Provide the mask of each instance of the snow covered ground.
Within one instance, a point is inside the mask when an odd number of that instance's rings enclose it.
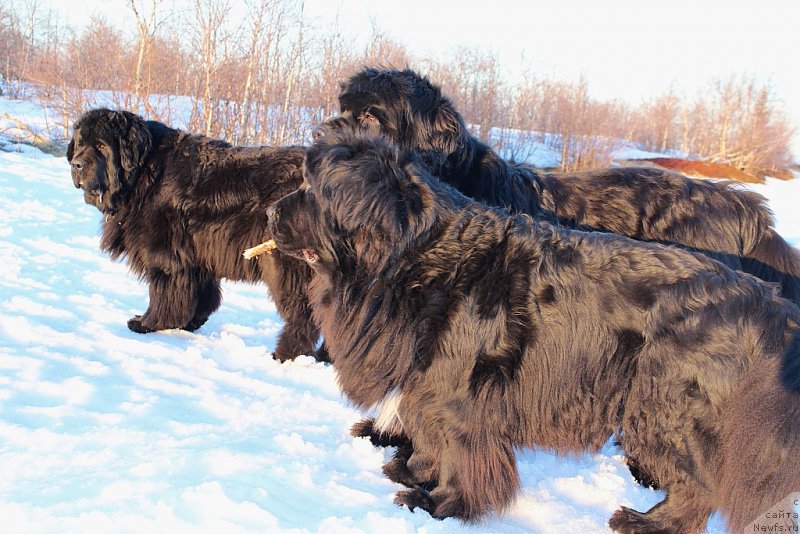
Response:
[[[434,533],[607,532],[607,518],[621,504],[644,510],[660,500],[664,494],[636,486],[611,443],[599,453],[564,459],[543,451],[523,451],[517,456],[524,488],[508,513],[467,528],[455,520],[435,521],[424,512],[412,513],[391,503],[397,486],[385,479],[379,470],[392,451],[374,448],[367,440],[350,438],[348,428],[362,416],[339,394],[332,368],[305,356],[281,365],[269,358],[281,321],[263,287],[225,282],[223,307],[196,333],[177,331],[140,335],[128,331],[125,320],[146,308],[147,290],[120,264],[111,263],[98,249],[99,212],[83,203],[82,196],[72,185],[66,160],[7,143],[0,153],[0,533],[259,533]],[[769,197],[783,235],[800,245],[800,180],[752,186]],[[27,104],[0,99],[0,116],[24,108],[26,122],[35,123],[44,114]],[[714,517],[709,532],[723,532],[720,520]]]

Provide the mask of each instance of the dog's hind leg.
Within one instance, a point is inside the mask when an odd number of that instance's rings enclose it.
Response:
[[[704,492],[693,489],[688,485],[681,484],[670,488],[665,500],[655,506],[645,513],[622,507],[613,514],[608,525],[616,532],[627,534],[685,534],[703,531],[709,516],[714,510],[713,506],[705,496]]]
[[[652,489],[659,489],[658,482],[655,477],[648,472],[639,462],[638,460],[631,456],[626,456],[624,459],[629,470],[636,482],[644,487]]]
[[[304,294],[281,302],[276,302],[280,313],[284,320],[284,326],[279,335],[277,344],[272,357],[280,362],[293,359],[299,355],[309,355],[317,357],[315,348],[319,335],[319,330],[313,321],[310,308]]]
[[[418,478],[408,467],[408,461],[413,454],[413,448],[410,442],[405,445],[399,446],[395,452],[392,459],[383,466],[382,471],[389,480],[406,486],[412,488],[418,485],[425,487],[427,489],[433,489],[429,482]]]
[[[284,326],[278,337],[278,341],[272,357],[279,361],[291,360],[300,355],[310,355],[321,361],[328,361],[325,349],[320,349],[319,355],[315,349],[320,336],[320,332],[312,317],[311,307],[307,295],[311,274],[310,268],[300,261],[277,254],[273,254],[261,261],[270,262],[264,268],[264,279],[267,284],[278,312],[284,320]]]

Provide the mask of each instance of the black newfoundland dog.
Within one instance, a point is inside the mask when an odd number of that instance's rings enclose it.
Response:
[[[305,292],[311,273],[305,263],[281,254],[266,254],[249,261],[241,256],[246,247],[269,238],[263,231],[264,208],[301,185],[305,148],[235,147],[225,142],[176,130],[156,121],[146,121],[131,112],[96,109],[85,113],[76,123],[67,154],[75,187],[83,190],[85,203],[96,206],[103,214],[101,248],[114,259],[125,258],[131,270],[149,284],[149,306],[145,312],[128,320],[129,329],[141,333],[176,328],[192,331],[200,327],[221,304],[220,279],[266,283],[285,324],[273,355],[277,360],[287,360],[301,354],[312,354],[320,333],[312,322]]]
[[[646,514],[622,507],[613,514],[609,526],[622,533],[691,532],[703,528],[710,514],[719,508],[735,532],[797,488],[800,454],[800,310],[768,284],[708,258],[673,247],[644,243],[607,233],[569,230],[479,204],[431,176],[424,166],[383,138],[341,132],[320,138],[309,150],[306,165],[306,186],[280,200],[269,211],[269,226],[280,251],[308,262],[314,270],[309,296],[343,391],[360,408],[380,407],[379,425],[407,433],[414,445],[408,462],[387,464],[387,475],[411,488],[397,494],[396,503],[422,508],[438,518],[454,516],[469,522],[506,508],[519,488],[514,450],[521,447],[543,447],[561,452],[597,450],[614,434],[624,450],[657,478],[668,496]]]
[[[325,123],[317,130],[320,134],[345,124],[385,135],[402,147],[417,150],[432,173],[476,200],[580,229],[612,232],[639,240],[676,244],[691,250],[702,252],[732,267],[782,285],[782,295],[800,304],[800,255],[775,232],[773,218],[760,195],[735,189],[724,183],[688,179],[676,173],[649,168],[614,168],[570,174],[545,173],[527,165],[509,164],[487,146],[470,135],[462,117],[438,87],[412,70],[381,70],[369,68],[354,75],[344,83],[339,98],[342,115]]]

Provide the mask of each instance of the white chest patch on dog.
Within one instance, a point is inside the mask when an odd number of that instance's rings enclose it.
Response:
[[[402,433],[403,425],[399,413],[399,407],[402,400],[402,393],[398,387],[393,387],[380,402],[375,405],[377,412],[373,427],[378,432],[389,434],[398,434]]]

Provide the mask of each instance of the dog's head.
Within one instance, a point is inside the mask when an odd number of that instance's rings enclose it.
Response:
[[[142,168],[146,158],[152,148],[152,136],[147,124],[141,117],[126,111],[114,111],[106,109],[95,109],[86,113],[75,123],[73,136],[68,146],[67,158],[70,163],[72,179],[75,187],[83,190],[85,203],[96,206],[102,212],[112,214],[118,210],[127,190],[132,187]]]
[[[413,154],[398,147],[386,139],[350,129],[332,131],[317,139],[307,153],[304,187],[274,204],[269,219],[271,232],[283,253],[316,261],[341,263],[348,254],[373,265],[382,263],[412,245],[419,236],[434,225],[436,217],[435,194],[430,182],[438,183],[414,158]]]
[[[333,225],[329,225],[329,220],[321,217],[319,204],[315,195],[305,184],[297,190],[283,197],[269,207],[267,212],[269,231],[281,252],[287,255],[304,260],[314,269],[336,268],[336,244],[338,240]]]
[[[440,88],[412,70],[384,70],[368,68],[350,77],[342,86],[339,97],[340,115],[321,124],[314,135],[323,136],[329,131],[341,128],[345,125],[385,136],[402,147],[419,151],[428,167],[435,173],[448,159],[459,155],[468,142],[469,134],[463,119],[448,98],[442,95]]]

